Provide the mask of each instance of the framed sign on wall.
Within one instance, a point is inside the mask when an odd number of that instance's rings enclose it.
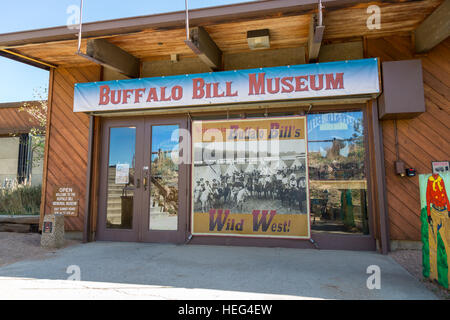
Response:
[[[433,161],[432,164],[432,173],[437,174],[441,173],[448,172],[450,171],[449,161]]]
[[[306,117],[295,116],[293,117],[208,121],[194,121],[193,124],[192,223],[194,235],[212,235],[310,239],[308,183]]]
[[[59,186],[54,189],[52,205],[52,214],[68,216],[76,217],[78,216],[79,200],[79,192],[77,188],[73,186]]]

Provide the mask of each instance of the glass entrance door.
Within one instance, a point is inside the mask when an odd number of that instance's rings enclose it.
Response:
[[[178,165],[179,143],[179,125],[154,125],[151,129],[151,138],[150,175],[149,183],[150,185],[150,207],[149,211],[150,217],[149,230],[178,230],[178,211],[179,201],[178,197],[179,169]]]
[[[97,239],[101,240],[122,241],[138,241],[139,237],[139,210],[141,199],[141,178],[139,169],[142,165],[142,153],[141,149],[143,130],[144,128],[142,119],[138,121],[130,120],[111,120],[104,123],[102,134],[102,146],[100,178],[99,219],[97,225]]]
[[[143,175],[144,182],[143,207],[144,220],[142,226],[143,241],[152,242],[184,242],[187,217],[187,165],[184,160],[183,151],[187,151],[181,133],[186,131],[186,121],[179,119],[153,120],[148,119],[145,126],[145,148]]]
[[[186,236],[187,206],[188,165],[182,161],[183,151],[189,149],[183,145],[189,142],[181,138],[180,132],[187,129],[187,119],[174,118],[170,119],[157,119],[148,117],[143,119],[105,120],[103,127],[103,147],[101,159],[99,213],[97,231],[97,240],[126,241],[163,242],[183,242]]]

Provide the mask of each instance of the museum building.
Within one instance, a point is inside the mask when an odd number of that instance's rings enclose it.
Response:
[[[0,35],[0,55],[50,71],[48,110],[42,192],[41,221],[46,214],[65,213],[65,232],[86,241],[104,240],[277,247],[390,251],[395,248],[417,246],[422,230],[418,173],[431,173],[433,162],[449,160],[450,43],[448,39],[448,1],[320,1],[298,0],[267,0],[83,24],[81,28],[56,27]],[[66,208],[61,197],[69,189],[71,203]]]

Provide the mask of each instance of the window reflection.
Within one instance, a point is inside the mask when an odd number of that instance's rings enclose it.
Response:
[[[150,191],[150,224],[149,226],[151,230],[178,230],[178,169],[179,145],[179,129],[177,125],[152,126],[151,166]]]
[[[367,183],[365,173],[365,156],[363,114],[360,110],[353,112],[343,112],[312,114],[308,115],[308,144],[311,214],[311,230],[347,233],[361,233],[368,234],[367,205],[366,193],[367,189]]]
[[[133,211],[134,189],[135,157],[136,128],[132,127],[130,128],[111,128],[110,132],[108,172],[107,214],[106,227],[116,229],[132,229]]]

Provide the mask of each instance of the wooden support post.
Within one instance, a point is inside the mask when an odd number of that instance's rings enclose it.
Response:
[[[84,217],[83,240],[84,244],[90,241],[91,229],[91,219],[90,215],[91,203],[91,191],[92,177],[93,173],[92,171],[93,153],[94,133],[95,127],[94,129],[95,120],[94,116],[90,115],[89,118],[89,126],[88,149],[87,169],[86,184],[85,207]]]
[[[376,182],[378,199],[379,219],[380,237],[379,242],[380,240],[381,253],[385,255],[389,253],[390,249],[389,222],[388,204],[387,200],[386,183],[385,178],[386,176],[384,162],[384,153],[382,127],[378,118],[378,102],[373,99],[372,110],[372,124],[374,135],[374,144],[375,158]]]
[[[207,66],[213,70],[221,69],[222,61],[222,53],[216,44],[211,38],[207,31],[202,27],[197,27],[191,30],[190,39],[185,41],[185,42],[191,49]]]
[[[45,140],[43,166],[42,187],[41,196],[40,213],[39,230],[42,230],[42,225],[46,211],[47,188],[48,170],[49,147],[50,143],[50,135],[52,115],[54,87],[54,79],[55,69],[50,69],[48,94],[47,109],[46,123]]]
[[[138,78],[140,75],[140,60],[127,52],[104,39],[93,39],[87,41],[87,48],[86,55],[80,54],[84,57],[96,63],[114,70],[131,78]]]
[[[450,0],[445,0],[441,5],[418,26],[414,33],[415,37],[415,51],[418,53],[423,53],[429,51],[449,36],[450,36]]]
[[[309,34],[308,47],[308,60],[309,62],[313,62],[317,60],[318,59],[321,45],[325,26],[318,26],[317,23],[317,17],[316,15],[312,15],[311,17]]]

